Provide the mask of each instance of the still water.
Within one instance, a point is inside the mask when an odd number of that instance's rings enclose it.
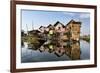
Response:
[[[82,40],[79,41],[81,42],[73,42],[75,43],[71,42],[62,42],[59,44],[58,45],[54,44],[50,43],[52,44],[46,44],[49,42],[46,42],[42,45],[41,46],[36,48],[31,45],[33,44],[28,44],[24,42],[24,45],[21,49],[21,61],[22,63],[35,62],[41,62],[56,61],[61,61],[76,60],[85,60],[90,59],[90,43]]]

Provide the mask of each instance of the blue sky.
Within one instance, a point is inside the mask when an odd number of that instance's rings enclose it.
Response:
[[[37,10],[21,10],[21,17],[22,23],[21,21],[22,26],[21,29],[25,31],[27,31],[27,29],[28,27],[28,30],[32,30],[33,26],[35,30],[36,29],[37,29],[41,26],[45,26],[45,27],[49,25],[49,24],[53,24],[52,25],[56,23],[58,21],[59,21],[65,25],[72,19],[77,21],[81,21],[82,22],[81,27],[81,35],[85,34],[86,35],[90,34],[90,13],[82,12],[74,12],[60,11],[45,11],[41,10],[43,11]]]

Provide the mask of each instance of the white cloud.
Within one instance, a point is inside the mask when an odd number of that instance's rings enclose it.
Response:
[[[63,14],[65,14],[69,16],[76,17],[77,17],[81,19],[88,18],[90,17],[90,14],[88,13],[80,13],[68,12],[63,12]]]
[[[77,14],[75,13],[67,12],[63,12],[63,14],[70,15],[71,16],[75,16]]]
[[[82,19],[91,17],[90,16],[90,14],[80,14],[80,16],[78,16]]]

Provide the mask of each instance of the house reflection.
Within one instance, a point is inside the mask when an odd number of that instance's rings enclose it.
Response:
[[[81,53],[80,48],[80,43],[78,42],[76,42],[74,43],[70,44],[72,45],[68,45],[70,46],[66,48],[66,52],[65,52],[67,56],[68,56],[73,60],[81,59],[80,58],[80,51]]]
[[[37,45],[35,48],[34,44],[28,44],[28,47],[33,50],[38,50],[42,53],[49,52],[49,53],[53,53],[58,57],[62,57],[60,56],[67,55],[70,59],[75,60],[81,59],[80,58],[80,42],[71,42],[65,41],[67,42],[62,41],[56,42],[58,41],[48,41],[46,42],[42,45],[37,47]]]

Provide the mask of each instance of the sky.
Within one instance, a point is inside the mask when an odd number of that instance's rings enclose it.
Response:
[[[21,25],[22,23],[21,28],[22,30],[27,31],[34,29],[32,28],[37,29],[41,26],[45,26],[45,27],[49,25],[50,24],[54,25],[57,21],[59,21],[63,24],[66,25],[69,21],[73,19],[73,20],[82,22],[81,27],[81,35],[86,35],[90,34],[90,13],[86,12],[75,12],[61,11],[50,11],[36,10],[21,10]]]

